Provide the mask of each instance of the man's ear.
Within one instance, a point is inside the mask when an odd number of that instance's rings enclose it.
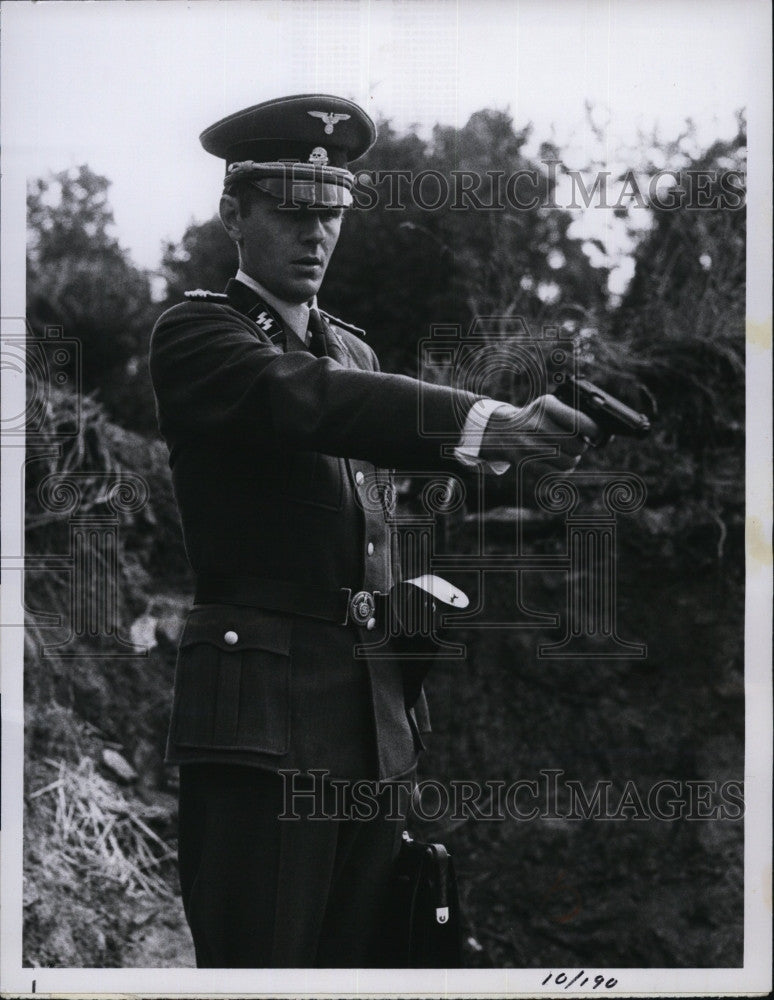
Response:
[[[221,221],[228,235],[232,241],[238,244],[242,239],[241,218],[238,201],[235,196],[225,193],[221,197],[219,207],[219,212]]]

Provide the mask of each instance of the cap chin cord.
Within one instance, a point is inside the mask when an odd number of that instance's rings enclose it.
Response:
[[[262,191],[290,206],[301,205],[325,207],[349,207],[353,201],[351,191],[355,178],[348,169],[304,163],[272,162],[259,162],[247,160],[231,164],[224,179],[224,192],[228,193],[231,187],[238,182],[246,180]]]
[[[268,177],[296,180],[309,180],[342,186],[349,190],[353,187],[355,176],[345,168],[302,163],[242,161],[233,163],[228,168],[224,182],[226,186],[241,180]]]

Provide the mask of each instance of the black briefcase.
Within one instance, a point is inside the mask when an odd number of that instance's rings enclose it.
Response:
[[[395,861],[388,918],[388,934],[393,955],[393,966],[404,968],[449,968],[460,967],[462,963],[461,929],[457,885],[452,859],[444,846],[437,843],[426,843],[414,840],[405,832],[398,857]]]

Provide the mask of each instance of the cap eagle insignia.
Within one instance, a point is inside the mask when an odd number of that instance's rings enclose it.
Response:
[[[306,112],[311,116],[321,119],[325,124],[324,132],[329,135],[333,133],[335,125],[342,121],[350,119],[350,114],[337,113],[320,111],[311,111]]]

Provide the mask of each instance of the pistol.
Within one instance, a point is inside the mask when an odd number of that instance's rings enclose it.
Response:
[[[605,436],[603,443],[614,435],[630,436],[643,439],[650,431],[651,427],[649,417],[634,410],[586,379],[569,376],[557,389],[555,395],[563,402],[581,411],[591,418],[600,428]]]

